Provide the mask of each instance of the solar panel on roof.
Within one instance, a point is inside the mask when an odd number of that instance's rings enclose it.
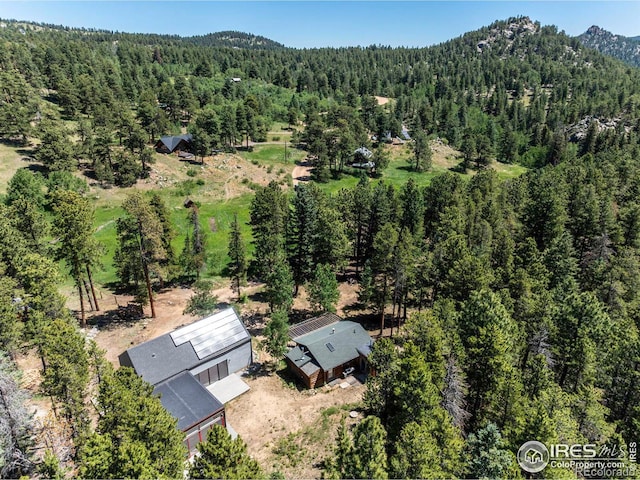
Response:
[[[213,315],[202,320],[174,331],[170,335],[173,341],[176,346],[189,342],[200,360],[237,342],[248,336],[240,320],[233,309],[230,308],[226,310]]]
[[[335,351],[335,347],[330,343],[326,343],[326,347],[328,348],[330,352],[334,352]]]
[[[292,339],[295,339],[326,326],[341,320],[339,317],[334,314],[323,314],[323,315],[309,319],[297,324],[295,324],[289,327],[289,334]]]

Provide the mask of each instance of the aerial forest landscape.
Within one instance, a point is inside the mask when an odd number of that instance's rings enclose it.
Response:
[[[191,2],[171,19],[175,2],[51,2],[60,15],[47,17],[43,2],[0,3],[0,478],[428,479],[639,478],[636,449],[640,434],[640,37],[595,15],[606,2],[567,2],[555,25],[526,14],[529,2],[474,2],[486,15],[464,15],[465,2]],[[291,31],[254,27],[268,11],[287,16]],[[640,19],[640,4],[613,2],[612,10]],[[459,25],[442,21],[438,38],[436,24],[445,11],[462,16]],[[347,32],[342,22],[361,22]]]

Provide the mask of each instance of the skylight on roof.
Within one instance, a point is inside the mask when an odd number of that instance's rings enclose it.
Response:
[[[333,343],[326,343],[326,347],[328,348],[330,352],[334,352],[335,351],[335,347],[331,344]]]

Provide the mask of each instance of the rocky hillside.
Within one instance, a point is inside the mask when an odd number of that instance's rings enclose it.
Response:
[[[619,59],[633,66],[640,67],[640,37],[626,37],[614,34],[597,26],[592,26],[583,34],[578,37],[582,44],[590,48],[596,49],[602,53]]]

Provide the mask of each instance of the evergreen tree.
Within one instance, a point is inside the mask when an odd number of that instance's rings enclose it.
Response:
[[[504,448],[501,435],[499,430],[495,424],[489,423],[484,427],[475,432],[470,434],[467,440],[467,478],[486,479],[512,478],[518,477],[519,470],[516,465],[515,459],[513,453]]]
[[[206,232],[201,228],[198,208],[195,204],[191,206],[189,216],[188,214],[191,230],[187,232],[183,249],[178,260],[183,269],[183,273],[189,277],[195,276],[199,280],[200,274],[206,263]]]
[[[21,293],[18,288],[18,284],[16,280],[6,275],[4,266],[0,266],[0,351],[5,352],[12,357],[19,344],[22,336],[23,325],[20,321],[19,310],[14,299],[21,298]]]
[[[36,150],[35,157],[38,161],[43,163],[51,171],[67,171],[72,172],[75,170],[77,163],[74,158],[72,144],[67,135],[67,132],[61,127],[53,123],[41,124],[42,133],[40,136],[42,143]]]
[[[280,257],[275,260],[275,263],[265,279],[265,295],[269,304],[271,312],[279,310],[289,311],[293,303],[293,297],[294,283],[292,274],[288,264],[284,258]]]
[[[80,300],[82,326],[86,326],[83,287],[85,273],[91,286],[93,304],[99,309],[94,289],[91,271],[97,264],[99,255],[101,251],[101,245],[93,238],[93,225],[94,215],[88,201],[75,192],[69,191],[57,191],[53,198],[54,222],[54,229],[60,241],[58,253],[58,257],[65,260],[76,283]]]
[[[423,172],[431,169],[432,159],[432,152],[426,134],[420,130],[415,132],[413,138],[414,142],[413,147],[413,157],[412,161],[415,172]]]
[[[211,294],[213,283],[209,280],[200,279],[195,282],[193,286],[194,294],[189,299],[183,313],[203,317],[210,314],[217,309],[218,302],[218,298]]]
[[[289,324],[287,310],[279,309],[271,313],[271,318],[266,325],[263,333],[266,338],[265,343],[267,352],[277,360],[278,360],[286,353],[288,349],[287,345],[289,341]]]
[[[504,408],[504,399],[495,394],[501,391],[512,374],[515,357],[521,349],[514,341],[517,336],[517,327],[496,295],[487,291],[473,293],[465,305],[460,316],[461,326],[461,336],[466,348],[466,371],[469,388],[468,403],[471,415],[471,424],[477,426],[482,418],[493,417]]]
[[[221,478],[233,480],[252,479],[261,479],[264,475],[257,462],[248,455],[246,445],[240,437],[233,439],[224,427],[216,424],[209,430],[206,441],[200,443],[197,448],[200,454],[195,457],[193,463],[189,469],[189,477],[194,479],[211,478]]]
[[[255,262],[258,275],[264,280],[277,263],[277,259],[284,255],[285,233],[288,217],[288,202],[279,185],[272,181],[268,186],[257,191],[251,203],[250,210],[250,222],[252,229],[255,248]]]
[[[73,429],[73,435],[77,437],[85,433],[88,426],[88,418],[85,403],[89,378],[88,369],[89,362],[87,352],[85,348],[85,339],[75,326],[65,319],[56,319],[45,326],[40,335],[40,350],[44,367],[43,372],[43,379],[41,387],[44,393],[55,399],[62,410],[63,415],[70,421]]]
[[[153,387],[140,378],[131,368],[123,367],[102,379],[97,402],[100,415],[95,433],[91,434],[82,445],[78,452],[79,476],[87,478],[176,478],[182,475],[184,469],[185,451],[183,444],[184,436],[177,428],[177,422],[163,407],[158,397],[153,394]]]
[[[314,253],[318,229],[317,225],[320,205],[320,192],[317,186],[311,183],[297,185],[295,196],[292,201],[293,211],[290,220],[288,243],[289,258],[295,286],[295,294],[297,295],[299,286],[311,279],[315,265]]]
[[[241,286],[246,282],[247,264],[245,253],[245,247],[238,221],[237,214],[235,214],[231,227],[229,241],[228,253],[231,260],[229,264],[229,273],[235,284],[235,288],[240,298],[241,296]]]
[[[329,457],[325,462],[325,466],[323,474],[324,478],[337,480],[349,478],[353,469],[353,441],[343,417],[340,423],[337,434],[336,442],[334,448],[333,456]]]
[[[360,478],[383,479],[388,478],[387,469],[387,456],[385,448],[386,436],[386,432],[377,416],[369,416],[356,425],[353,434],[353,467],[352,474],[346,478]]]
[[[119,244],[114,257],[114,261],[121,281],[125,286],[133,285],[136,289],[136,297],[141,304],[150,303],[152,315],[155,319],[155,310],[153,300],[151,280],[152,276],[161,279],[165,273],[165,266],[169,257],[165,249],[168,240],[164,238],[166,226],[157,216],[157,211],[138,192],[129,196],[122,204],[127,216],[117,220],[118,240]]]
[[[338,285],[335,273],[332,267],[326,264],[321,264],[316,267],[315,272],[311,281],[308,285],[308,294],[311,305],[314,312],[335,312],[340,293],[339,294]]]

